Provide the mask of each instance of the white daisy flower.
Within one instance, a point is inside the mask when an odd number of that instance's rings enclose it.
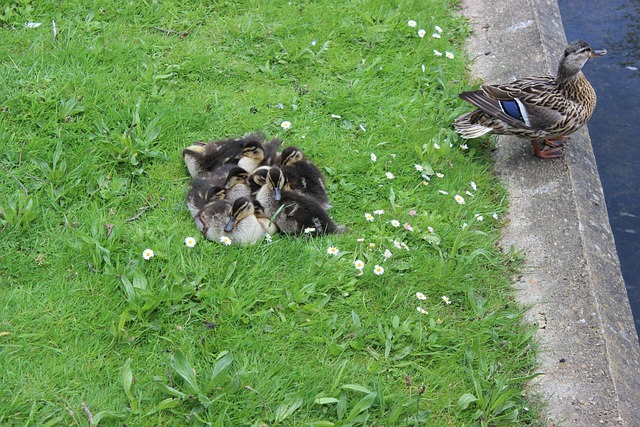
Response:
[[[428,314],[428,312],[422,308],[418,306],[417,308],[416,306],[417,311],[421,313],[422,314],[426,314],[424,315]]]
[[[221,236],[220,238],[220,242],[225,245],[227,246],[231,244],[232,243],[231,239],[227,236]]]
[[[413,28],[417,26],[417,22],[414,20],[409,20],[408,22],[408,26]]]
[[[285,130],[287,130],[291,128],[291,126],[292,126],[290,121],[284,121],[281,123],[281,127]]]
[[[436,172],[436,176],[439,178],[444,178],[445,175],[442,173],[438,172],[437,174]]]
[[[434,49],[433,53],[434,53],[435,56],[441,57],[443,55],[442,52],[439,51]]]
[[[422,165],[418,164],[414,164],[414,168],[419,172],[422,172],[423,170],[424,169]]]
[[[421,292],[416,292],[416,295],[417,299],[421,300],[425,300],[427,299],[426,295]]]
[[[153,256],[154,258],[154,253],[152,249],[145,249],[142,254],[143,259],[148,260],[150,260]]]
[[[370,222],[374,221],[374,219],[373,215],[369,213],[365,213],[364,215],[366,220]]]
[[[432,36],[433,38],[440,39],[441,37],[441,35],[440,34],[436,32],[437,33],[433,33]]]
[[[477,186],[475,182],[473,181],[471,181],[470,184],[473,190],[475,191],[477,190]]]
[[[455,201],[460,204],[463,205],[466,203],[463,197],[457,194],[454,197]]]
[[[386,177],[390,180],[395,178],[395,175],[391,172],[385,172]]]
[[[383,274],[384,274],[385,271],[383,267],[379,265],[375,265],[374,270],[374,274],[378,275],[379,276]]]
[[[454,54],[452,52],[447,51],[446,50],[445,55],[448,59],[454,59]]]
[[[447,305],[451,304],[451,302],[449,298],[447,296],[443,295],[441,298]]]
[[[426,34],[426,31],[424,29],[420,29],[418,32],[419,37],[423,38]]]
[[[400,226],[400,222],[398,220],[394,219],[390,221],[390,224],[394,227],[396,228]]]
[[[195,246],[196,245],[196,241],[195,238],[191,237],[189,237],[185,238],[185,242],[184,240],[186,246],[191,248]]]
[[[375,210],[373,213],[376,215],[380,215],[384,214],[385,211],[380,209],[381,210]]]
[[[439,193],[444,195],[448,195],[448,192],[444,190],[439,190]]]
[[[371,153],[370,157],[371,161],[375,163],[377,161],[377,157],[375,153]]]
[[[330,255],[337,255],[339,253],[339,249],[337,247],[331,246],[327,249],[327,253]]]
[[[387,248],[383,254],[383,257],[386,259],[388,259],[392,257],[392,254]]]
[[[359,259],[354,261],[354,267],[358,270],[362,271],[364,268],[365,264],[361,259],[360,261]]]
[[[435,29],[438,33],[442,33],[443,31],[441,27],[437,25],[436,24]]]

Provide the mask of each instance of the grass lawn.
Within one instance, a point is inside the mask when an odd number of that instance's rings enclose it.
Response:
[[[452,0],[244,1],[18,1],[5,2],[0,17],[0,420],[2,426],[112,425],[313,426],[497,426],[536,425],[539,406],[526,397],[526,383],[535,372],[534,326],[521,323],[523,310],[514,300],[509,281],[518,264],[515,255],[502,253],[496,246],[506,205],[505,191],[493,174],[486,143],[461,141],[450,126],[455,116],[469,109],[456,95],[469,87],[463,43],[468,31]],[[301,148],[325,173],[335,221],[348,227],[348,233],[312,239],[277,235],[250,247],[227,246],[201,238],[183,202],[189,179],[180,152],[191,143],[239,136],[257,130]],[[197,237],[194,248],[184,245],[188,236]],[[155,253],[148,261],[141,256],[147,248]]]

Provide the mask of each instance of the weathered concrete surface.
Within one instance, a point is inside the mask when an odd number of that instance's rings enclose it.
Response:
[[[500,137],[496,154],[497,173],[508,186],[510,193],[510,217],[502,241],[503,247],[524,251],[527,269],[516,284],[521,302],[532,305],[529,315],[540,327],[537,337],[541,345],[540,371],[546,373],[537,380],[535,388],[548,402],[548,424],[564,426],[640,426],[640,349],[619,265],[594,156],[586,129],[582,129],[567,142],[564,159],[544,160],[533,157],[530,142],[512,137]],[[467,46],[468,53],[474,60],[472,74],[487,83],[500,83],[531,75],[555,74],[559,58],[567,44],[556,0],[463,0],[463,13],[471,23],[474,33]],[[597,59],[585,66],[597,66]]]

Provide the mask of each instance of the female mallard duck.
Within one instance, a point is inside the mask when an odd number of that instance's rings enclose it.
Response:
[[[301,193],[290,190],[285,175],[279,167],[272,167],[268,172],[265,185],[258,192],[256,198],[262,205],[267,216],[273,219],[279,230],[286,234],[298,234],[307,233],[313,235],[318,235],[332,233],[341,233],[345,231],[343,226],[335,224],[318,201]]]
[[[581,70],[589,58],[606,55],[606,50],[593,50],[585,41],[573,41],[566,49],[560,61],[556,77],[549,76],[524,78],[508,84],[498,85],[483,85],[481,90],[461,93],[459,97],[479,108],[457,118],[454,123],[456,130],[464,138],[475,138],[491,132],[500,135],[513,135],[530,139],[536,156],[543,158],[556,158],[562,155],[562,141],[581,127],[589,120],[595,108],[597,95]],[[538,145],[542,140],[544,147]]]
[[[237,165],[238,162],[242,155],[244,146],[250,143],[262,143],[266,137],[262,133],[256,132],[240,138],[234,138],[206,143],[198,142],[183,150],[183,159],[191,176],[196,177],[200,171],[213,171],[227,164]]]
[[[272,165],[278,153],[278,151],[281,141],[278,139],[274,139],[266,143],[257,140],[247,141],[243,147],[241,156],[238,162],[238,165],[250,173],[260,166],[268,166]]]
[[[280,157],[280,166],[287,179],[291,189],[296,190],[318,201],[324,209],[329,209],[332,207],[327,194],[325,184],[324,177],[322,173],[315,164],[305,158],[302,152],[298,147],[290,146],[283,150]]]

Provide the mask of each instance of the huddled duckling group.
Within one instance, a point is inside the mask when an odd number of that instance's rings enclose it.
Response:
[[[227,236],[231,242],[243,245],[255,243],[267,233],[273,234],[279,231],[285,234],[296,235],[303,234],[318,235],[344,232],[344,227],[335,223],[326,212],[331,206],[326,190],[324,176],[315,164],[305,157],[299,148],[290,146],[279,152],[281,142],[278,138],[268,141],[262,133],[253,133],[243,137],[204,143],[198,142],[183,150],[183,159],[192,178],[187,197],[187,205],[198,229],[208,240],[217,241]]]

